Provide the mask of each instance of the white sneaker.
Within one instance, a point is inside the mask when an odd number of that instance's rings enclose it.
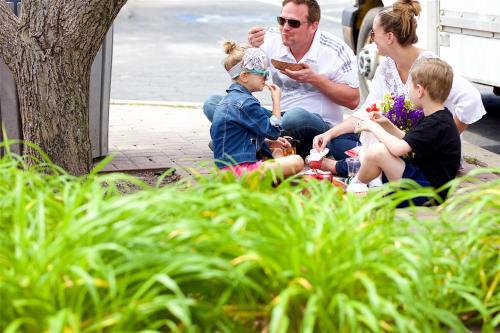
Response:
[[[366,184],[362,183],[354,183],[352,182],[347,186],[346,191],[346,192],[363,193],[368,192],[368,188]]]
[[[380,177],[378,177],[374,179],[368,183],[368,187],[370,188],[379,187],[383,186],[383,183]]]

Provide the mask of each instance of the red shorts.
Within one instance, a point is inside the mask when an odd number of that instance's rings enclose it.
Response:
[[[232,166],[228,166],[221,169],[223,171],[230,171],[237,176],[241,176],[245,173],[250,173],[254,171],[260,167],[263,162],[264,161],[260,160],[258,161],[253,163],[247,162],[241,163],[237,165]]]

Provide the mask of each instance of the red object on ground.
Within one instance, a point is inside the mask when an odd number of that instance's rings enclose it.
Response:
[[[313,169],[307,170],[304,174],[305,177],[312,178],[319,180],[326,180],[331,182],[333,177],[332,173],[331,172]]]
[[[322,159],[318,161],[309,161],[308,163],[311,169],[320,169],[322,164]]]
[[[359,149],[356,147],[351,149],[350,149],[346,151],[345,150],[345,154],[349,156],[350,157],[358,157],[359,153]]]

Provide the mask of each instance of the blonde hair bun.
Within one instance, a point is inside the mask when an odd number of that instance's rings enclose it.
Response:
[[[419,1],[417,0],[397,0],[393,5],[393,9],[400,12],[405,16],[419,16],[421,12],[421,6]]]
[[[225,53],[229,55],[230,54],[237,48],[237,44],[235,41],[231,41],[230,40],[222,42],[222,46],[223,48]]]

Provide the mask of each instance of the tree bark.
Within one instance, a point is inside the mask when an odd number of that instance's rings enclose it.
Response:
[[[34,143],[47,153],[51,160],[72,174],[79,175],[88,173],[92,166],[89,126],[88,102],[91,65],[104,38],[115,17],[127,0],[23,0],[20,20],[14,16],[3,0],[0,0],[0,55],[13,73],[18,89],[24,140]],[[25,144],[23,153],[41,158],[37,150]]]

